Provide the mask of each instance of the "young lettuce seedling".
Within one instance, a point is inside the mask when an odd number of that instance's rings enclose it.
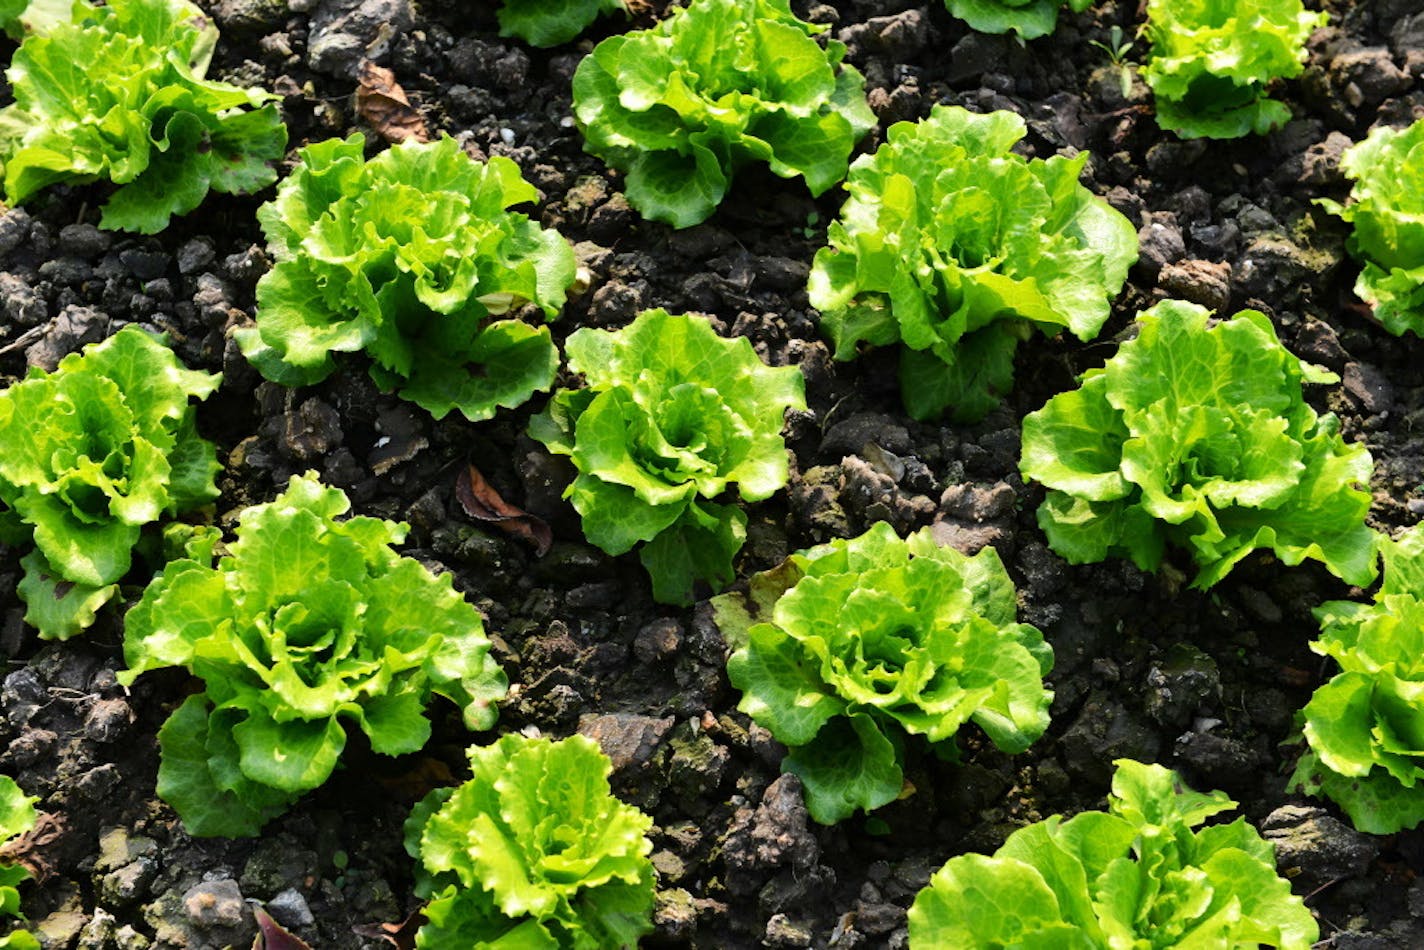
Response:
[[[243,353],[267,378],[284,385],[308,385],[326,378],[336,367],[333,353],[363,351],[371,357],[370,374],[376,382],[427,409],[437,420],[456,409],[473,422],[489,418],[501,407],[513,408],[552,384],[559,357],[548,330],[516,319],[496,319],[526,302],[536,305],[546,321],[556,318],[577,273],[572,248],[562,236],[507,208],[538,199],[512,160],[498,156],[476,163],[449,136],[433,143],[405,142],[365,161],[359,132],[344,140],[330,139],[301,149],[301,163],[257,213],[277,264],[258,283],[256,325],[235,333]]]
[[[221,376],[184,368],[169,348],[135,326],[126,326],[109,339],[63,358],[53,374],[34,369],[28,378],[0,392],[0,503],[0,535],[11,543],[34,542],[34,550],[22,559],[25,574],[18,591],[29,607],[25,619],[47,639],[67,639],[92,625],[96,610],[114,596],[118,580],[130,570],[133,551],[146,525],[199,507],[217,496],[215,477],[219,468],[213,444],[197,435],[190,398],[204,399],[217,389]]]
[[[1354,226],[1346,248],[1365,263],[1354,288],[1357,295],[1374,308],[1375,318],[1390,332],[1398,336],[1408,331],[1424,337],[1424,118],[1403,129],[1377,128],[1364,140],[1346,151],[1340,160],[1341,171],[1354,182],[1347,205],[1322,199],[1318,203]]]
[[[1291,118],[1287,105],[1265,97],[1266,88],[1273,80],[1293,78],[1302,72],[1308,36],[1329,19],[1325,13],[1306,12],[1300,0],[1148,0],[1145,33],[1152,47],[1143,78],[1154,93],[1158,125],[1185,138],[1238,138],[1252,133],[1264,134],[1282,126]]]
[[[1016,947],[1060,950],[1270,947],[1285,950],[1308,950],[1319,935],[1318,926],[1303,901],[1276,872],[1274,850],[1245,819],[1199,828],[1209,818],[1238,804],[1219,791],[1203,794],[1189,790],[1174,771],[1121,758],[1117,760],[1107,812],[1089,811],[1065,820],[1058,815],[1015,831],[993,856],[967,854],[949,860],[918,895],[909,913],[909,943],[912,950],[954,950],[973,947]]]
[[[578,330],[566,342],[569,369],[584,375],[588,388],[556,392],[545,411],[531,420],[529,433],[556,454],[569,455],[580,473],[565,493],[581,516],[586,539],[611,554],[622,554],[643,543],[640,557],[652,580],[654,598],[662,603],[691,604],[699,580],[720,590],[733,580],[732,559],[745,541],[746,514],[734,505],[714,502],[732,488],[745,501],[764,500],[787,483],[789,467],[782,431],[786,409],[805,409],[803,377],[797,367],[766,367],[747,340],[720,338],[705,317],[672,315],[660,309],[645,311],[621,331]]]
[[[574,114],[585,137],[585,149],[626,174],[626,199],[645,217],[683,229],[707,219],[721,202],[738,167],[754,162],[766,162],[774,174],[786,178],[801,176],[813,195],[819,195],[844,178],[851,149],[876,123],[863,92],[864,76],[844,62],[845,45],[832,39],[822,47],[813,37],[827,28],[800,21],[791,11],[788,0],[697,0],[651,29],[608,38],[578,65],[573,84]]]
[[[405,829],[407,851],[418,860],[417,893],[432,900],[423,911],[427,920],[415,937],[418,950],[466,950],[473,947],[530,948],[534,950],[631,950],[651,927],[656,875],[649,857],[651,817],[615,798],[609,788],[610,761],[593,740],[577,735],[558,742],[507,734],[492,746],[469,749],[472,778],[456,789],[437,789],[415,807]]]
[[[231,551],[213,566],[190,559],[172,561],[126,617],[124,653],[128,668],[117,677],[126,686],[147,670],[181,665],[205,682],[204,692],[186,698],[160,730],[158,794],[178,812],[191,835],[250,837],[303,793],[324,783],[338,764],[349,722],[361,728],[376,753],[399,756],[422,748],[432,731],[423,711],[434,693],[459,705],[468,729],[490,729],[508,684],[492,656],[479,613],[453,590],[450,575],[434,576],[417,561],[397,555],[390,547],[404,539],[407,526],[367,516],[337,520],[350,506],[345,495],[309,474],[294,478],[276,500],[244,510]]]
[[[713,602],[725,637],[739,646],[728,661],[728,678],[744,695],[738,707],[791,749],[783,767],[802,778],[809,815],[822,824],[836,823],[862,808],[868,812],[900,797],[904,782],[902,765],[906,735],[923,735],[939,754],[953,754],[955,733],[972,719],[1002,751],[1021,753],[1046,730],[1052,693],[1042,683],[1053,664],[1053,652],[1035,627],[1017,622],[1014,585],[992,547],[970,557],[934,542],[928,527],[901,541],[887,523],[878,523],[858,538],[836,541],[793,555],[784,566],[752,582],[758,617],[738,608],[739,596],[727,594]]]
[[[1424,528],[1415,525],[1396,540],[1380,539],[1384,567],[1382,585],[1370,604],[1342,601],[1327,602],[1314,611],[1322,632],[1310,649],[1335,659],[1341,671],[1317,690],[1300,715],[1308,747],[1292,777],[1292,789],[1330,798],[1346,812],[1357,829],[1373,834],[1389,834],[1416,827],[1424,818],[1424,760],[1419,739],[1424,733]]]
[[[1209,589],[1254,549],[1267,547],[1288,566],[1312,558],[1349,583],[1366,586],[1376,575],[1375,533],[1364,524],[1370,505],[1371,456],[1363,444],[1345,444],[1334,414],[1319,415],[1303,400],[1302,383],[1337,382],[1337,377],[1292,355],[1281,345],[1268,318],[1252,309],[1209,327],[1210,311],[1193,304],[1168,299],[1139,315],[1137,337],[1123,344],[1103,368],[1085,372],[1079,389],[1057,395],[1023,421],[1021,472],[1050,489],[1037,515],[1052,548],[1072,563],[1094,563],[1113,555],[1130,557],[1142,570],[1156,571],[1168,546],[1185,548],[1200,568],[1192,587]]]
[[[1029,161],[1009,151],[1027,132],[1023,119],[1007,111],[978,115],[958,107],[936,106],[927,120],[892,125],[883,146],[853,163],[846,185],[849,197],[828,233],[828,246],[817,252],[807,287],[811,303],[822,312],[822,328],[834,342],[836,360],[853,359],[862,345],[902,344],[900,371],[902,398],[910,416],[924,421],[947,412],[958,421],[980,420],[1012,386],[1015,347],[1036,327],[1051,335],[1065,328],[1084,341],[1098,334],[1138,252],[1136,230],[1125,217],[1077,183],[1088,154]]]
[[[270,93],[204,79],[218,34],[204,13],[186,0],[111,0],[102,7],[78,0],[71,17],[24,38],[7,73],[16,101],[0,112],[0,155],[7,201],[17,205],[52,183],[106,180],[118,186],[103,207],[100,227],[150,233],[164,230],[172,216],[185,214],[198,207],[210,190],[231,194],[253,193],[276,180],[275,162],[283,156],[287,134]]]

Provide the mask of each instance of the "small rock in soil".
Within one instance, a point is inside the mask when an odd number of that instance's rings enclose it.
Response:
[[[648,783],[646,774],[675,723],[672,717],[660,718],[628,713],[611,713],[598,715],[585,715],[579,718],[578,733],[596,741],[612,763],[612,782],[617,786],[632,788]]]
[[[1288,804],[1273,811],[1259,825],[1264,839],[1275,844],[1277,866],[1290,877],[1300,876],[1300,888],[1308,892],[1331,882],[1363,875],[1380,852],[1376,838],[1354,830],[1318,807]]]
[[[90,307],[70,306],[64,309],[49,326],[41,339],[25,350],[27,365],[52,372],[64,356],[79,349],[86,344],[99,342],[107,335],[110,325],[109,316]]]
[[[807,830],[808,815],[805,807],[801,782],[795,774],[787,773],[777,778],[767,789],[754,816],[751,837],[755,849],[756,865],[763,867],[775,867],[787,864],[800,868],[810,868],[819,857],[820,849],[815,837]]]
[[[360,61],[368,56],[367,48],[382,36],[398,36],[413,27],[413,13],[409,0],[322,0],[311,21],[308,46],[308,64],[314,71],[346,79],[355,79]]]
[[[1136,715],[1112,699],[1100,693],[1094,693],[1088,698],[1074,722],[1060,740],[1066,767],[1070,773],[1104,787],[1108,784],[1113,760],[1125,757],[1149,762],[1157,760],[1161,743],[1159,735]]]
[[[826,430],[819,449],[823,458],[838,459],[846,455],[854,455],[863,453],[867,445],[877,445],[890,452],[901,454],[910,452],[912,447],[908,431],[904,426],[886,415],[875,413],[858,413],[832,425]]]
[[[1158,285],[1171,296],[1199,304],[1219,313],[1224,312],[1230,303],[1230,281],[1232,269],[1229,263],[1190,259],[1167,264],[1161,269],[1158,279]]]
[[[1394,402],[1393,388],[1383,372],[1370,364],[1359,362],[1346,363],[1342,376],[1342,386],[1353,405],[1365,414],[1372,415],[1387,411]]]
[[[1184,240],[1175,216],[1170,212],[1145,213],[1147,220],[1139,231],[1139,265],[1154,278],[1166,265],[1182,259],[1186,253]]]
[[[314,923],[315,919],[304,896],[294,888],[287,888],[276,895],[266,903],[265,908],[277,922],[288,928],[297,928],[309,926]]]
[[[184,910],[192,925],[201,929],[224,928],[234,928],[243,924],[248,912],[237,881],[230,879],[221,879],[203,883],[191,888],[184,894],[183,901]]]
[[[1217,664],[1213,659],[1189,644],[1172,645],[1164,658],[1150,667],[1146,679],[1145,708],[1149,716],[1164,727],[1183,729],[1199,711],[1215,705],[1221,699],[1221,685]]]

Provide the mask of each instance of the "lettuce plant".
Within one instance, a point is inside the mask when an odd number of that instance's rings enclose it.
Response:
[[[504,0],[497,12],[501,36],[513,36],[524,40],[533,46],[543,48],[564,44],[575,38],[602,14],[626,9],[624,0]]]
[[[1270,947],[1286,950],[1308,950],[1320,934],[1311,913],[1276,872],[1274,850],[1245,819],[1198,828],[1207,819],[1237,805],[1221,791],[1201,794],[1187,788],[1176,773],[1159,766],[1118,759],[1107,812],[1086,811],[1065,821],[1058,815],[1017,830],[993,856],[967,854],[949,860],[918,895],[909,913],[909,943],[918,950],[959,947],[1018,947],[1063,950]]]
[[[1103,368],[1085,372],[1079,389],[1057,395],[1024,419],[1021,473],[1050,489],[1037,515],[1052,548],[1072,563],[1098,562],[1111,555],[1129,556],[1142,570],[1157,570],[1168,544],[1187,549],[1200,569],[1192,586],[1205,590],[1221,580],[1236,563],[1256,548],[1267,548],[1289,566],[1311,558],[1351,584],[1366,585],[1376,576],[1375,535],[1365,524],[1370,502],[1371,457],[1363,444],[1346,445],[1334,414],[1318,416],[1302,397],[1302,382],[1336,382],[1336,377],[1293,356],[1281,345],[1268,318],[1252,309],[1209,327],[1209,310],[1169,299],[1140,314],[1136,339],[1124,343]]]
[[[631,950],[651,927],[655,877],[647,835],[652,820],[637,808],[618,801],[609,791],[610,762],[593,740],[577,735],[558,742],[508,734],[493,745],[469,750],[472,778],[456,789],[437,789],[415,808],[406,825],[406,848],[422,864],[417,874],[417,893],[432,898],[423,912],[427,920],[415,937],[419,950],[467,950],[472,947],[529,948],[533,950]]]
[[[804,379],[797,367],[768,368],[746,339],[721,339],[704,317],[669,314],[661,309],[644,311],[632,324],[617,332],[584,328],[569,336],[566,347],[569,369],[584,374],[587,389],[560,391],[530,424],[530,434],[555,453],[570,456],[579,473],[565,494],[579,513],[586,538],[609,554],[623,554],[642,542],[641,560],[651,577],[654,598],[662,603],[691,604],[696,582],[705,581],[720,589],[733,579],[732,559],[745,541],[746,514],[734,505],[713,501],[733,487],[744,501],[764,500],[788,482],[789,466],[781,433],[786,409],[805,409]]]
[[[0,845],[30,830],[36,823],[34,804],[38,798],[25,795],[10,776],[0,775]],[[0,864],[0,916],[21,917],[18,885],[30,877],[29,871],[21,864]],[[33,934],[22,930],[16,930],[0,938],[0,950],[40,950],[40,944]]]
[[[1089,7],[1093,0],[945,0],[945,6],[953,16],[965,21],[974,30],[985,33],[1000,34],[1013,31],[1025,39],[1032,39],[1051,34],[1056,27],[1059,8],[1066,3],[1075,13],[1081,13]]]
[[[1318,203],[1354,226],[1347,245],[1351,254],[1365,262],[1354,289],[1359,297],[1374,308],[1375,318],[1395,336],[1408,331],[1424,337],[1424,118],[1404,129],[1376,128],[1366,139],[1344,152],[1340,169],[1355,182],[1347,205],[1323,199]]]
[[[434,576],[417,561],[397,555],[390,546],[403,540],[407,526],[365,516],[336,520],[350,507],[344,494],[308,474],[294,479],[274,501],[245,509],[229,553],[212,566],[188,558],[171,562],[126,617],[124,653],[128,668],[118,678],[126,686],[148,669],[183,666],[205,682],[204,692],[186,698],[160,730],[161,761],[157,790],[195,835],[251,836],[301,794],[326,782],[346,742],[345,722],[359,726],[376,752],[393,756],[421,749],[432,731],[423,711],[433,693],[458,704],[469,729],[489,729],[508,681],[491,656],[479,613],[453,590],[450,575]]]
[[[211,190],[231,194],[254,193],[277,178],[273,165],[284,153],[287,133],[269,93],[204,79],[218,33],[198,7],[184,0],[111,0],[103,7],[77,0],[70,19],[24,38],[7,73],[16,102],[0,111],[0,149],[6,197],[14,205],[53,183],[107,180],[118,186],[103,207],[101,227],[151,233],[164,229],[171,217],[193,211]]]
[[[45,32],[70,20],[74,0],[0,0],[0,28],[14,39],[19,40],[27,33]]]
[[[21,560],[25,573],[18,591],[29,607],[25,619],[46,638],[65,639],[92,625],[96,610],[115,595],[118,580],[130,570],[133,551],[146,524],[199,507],[218,495],[214,480],[219,467],[212,444],[197,434],[190,398],[204,399],[218,387],[221,376],[184,368],[169,348],[135,326],[127,326],[108,339],[64,358],[52,374],[34,368],[28,378],[0,392],[0,500],[7,508],[0,516],[4,539],[16,544],[33,541],[34,550]]]
[[[1305,42],[1313,31],[1327,22],[1327,14],[1304,11],[1301,0],[1148,0],[1145,32],[1153,47],[1142,76],[1154,93],[1158,125],[1185,138],[1233,138],[1269,132],[1284,125],[1292,117],[1287,106],[1264,95],[1270,82],[1300,75],[1306,55]]]
[[[1380,539],[1384,568],[1382,585],[1370,604],[1341,601],[1328,602],[1315,610],[1322,634],[1310,648],[1337,661],[1341,671],[1315,692],[1301,714],[1308,747],[1291,779],[1293,788],[1332,799],[1348,814],[1357,829],[1374,834],[1388,834],[1417,826],[1424,818],[1424,699],[1424,528],[1415,525],[1396,540]]]
[[[773,173],[786,178],[802,175],[811,193],[817,196],[844,178],[851,149],[876,124],[863,93],[863,75],[844,62],[845,45],[831,39],[823,47],[812,37],[826,29],[797,19],[786,0],[698,0],[652,28],[606,39],[578,64],[573,86],[574,112],[588,151],[627,174],[626,198],[644,217],[682,228],[709,218],[724,196],[736,169],[751,162],[766,162]]]
[[[881,148],[853,163],[846,186],[850,196],[828,232],[829,246],[816,253],[808,287],[811,303],[822,312],[822,328],[834,342],[836,360],[853,359],[861,344],[903,344],[900,369],[902,397],[909,414],[927,420],[948,410],[956,420],[973,421],[987,413],[1012,384],[1014,350],[1034,326],[1053,334],[1065,328],[1084,341],[1098,334],[1137,254],[1137,233],[1129,221],[1077,182],[1087,155],[1027,161],[1009,150],[1025,133],[1024,121],[1008,111],[979,116],[957,107],[937,106],[925,121],[892,125]]]
[[[719,598],[718,620],[726,637],[740,646],[728,660],[728,678],[743,694],[739,707],[791,749],[783,767],[801,778],[810,815],[827,825],[849,817],[857,809],[872,810],[902,795],[905,735],[923,735],[941,755],[954,755],[954,735],[972,719],[1000,749],[1013,754],[1024,750],[1046,730],[1052,693],[1042,684],[1053,663],[1053,652],[1035,627],[1016,622],[1016,591],[995,550],[987,547],[972,557],[935,543],[928,527],[902,541],[886,523],[878,523],[856,539],[835,541],[794,555],[768,585],[758,585],[757,602],[773,605],[755,617],[727,609],[734,600]]]
[[[301,164],[279,187],[277,197],[257,211],[276,264],[258,283],[256,324],[235,334],[244,353],[267,378],[286,385],[309,385],[325,378],[336,368],[332,353],[362,350],[371,357],[370,375],[384,388],[393,389],[441,419],[455,408],[473,422],[491,417],[499,407],[514,407],[551,385],[559,358],[547,329],[515,319],[493,319],[528,301],[538,307],[547,321],[556,317],[577,272],[572,248],[562,236],[507,208],[539,197],[509,158],[475,162],[449,136],[432,143],[404,142],[364,161],[362,136],[357,133],[344,140],[328,139],[300,150]]]

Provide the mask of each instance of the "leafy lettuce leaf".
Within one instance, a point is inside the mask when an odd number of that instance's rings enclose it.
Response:
[[[1257,548],[1269,548],[1288,566],[1313,558],[1351,584],[1366,585],[1376,576],[1375,535],[1364,523],[1369,506],[1370,455],[1363,444],[1346,445],[1334,414],[1319,416],[1303,400],[1302,383],[1335,381],[1333,376],[1301,362],[1281,346],[1267,317],[1256,311],[1243,311],[1231,319],[1208,327],[1209,310],[1193,304],[1168,299],[1139,315],[1139,333],[1100,369],[1083,374],[1081,388],[1057,396],[1024,420],[1021,469],[1025,478],[1039,481],[1050,490],[1037,515],[1053,549],[1072,563],[1092,563],[1110,556],[1128,556],[1143,570],[1157,570],[1167,546],[1186,548],[1200,569],[1192,585],[1205,590],[1221,580],[1238,561]]]
[[[1059,8],[1066,3],[1075,12],[1084,12],[1091,4],[1092,0],[945,0],[945,6],[953,16],[965,21],[972,29],[985,33],[1000,34],[1013,31],[1024,39],[1032,39],[1051,34],[1056,27]]]
[[[0,392],[0,500],[31,534],[36,549],[22,561],[26,574],[18,590],[29,605],[27,619],[45,638],[66,639],[92,624],[95,610],[114,596],[117,581],[130,570],[133,550],[145,525],[197,508],[216,497],[215,477],[219,467],[213,445],[196,434],[190,398],[204,399],[217,389],[221,376],[184,368],[167,346],[134,326],[127,326],[108,339],[64,358],[52,374],[35,369],[28,378]]]
[[[472,778],[455,790],[437,790],[414,810],[406,828],[407,849],[421,862],[423,873],[442,888],[424,911],[428,921],[417,934],[416,946],[425,950],[453,950],[479,946],[519,948],[632,948],[650,928],[656,875],[649,859],[651,817],[613,797],[607,780],[612,765],[593,740],[577,735],[557,742],[508,734],[491,746],[469,749]]]
[[[930,419],[947,412],[961,422],[982,418],[1012,386],[1012,354],[1034,326],[1050,334],[1066,329],[1084,341],[1098,334],[1137,254],[1137,233],[1129,221],[1077,182],[1087,156],[1026,161],[1009,150],[1027,131],[1021,118],[1005,111],[980,116],[958,107],[937,106],[924,122],[895,124],[876,153],[853,163],[846,186],[850,196],[828,231],[829,246],[817,252],[808,283],[810,302],[822,312],[822,327],[834,343],[836,360],[854,359],[862,345],[902,344],[901,389],[906,409],[916,419]]]
[[[1303,901],[1275,871],[1274,850],[1244,819],[1197,829],[1207,818],[1236,806],[1223,792],[1193,793],[1170,769],[1118,759],[1107,812],[1085,812],[1065,821],[1057,815],[1014,832],[993,856],[969,854],[951,859],[918,895],[909,913],[910,944],[925,947],[1010,946],[1038,950],[1089,950],[1100,947],[1177,948],[1266,946],[1292,950],[1307,950],[1319,936],[1318,927]]]
[[[542,48],[560,45],[573,40],[600,15],[625,9],[624,0],[504,0],[497,12],[501,36],[513,36],[524,40],[533,46]]]
[[[809,814],[826,825],[888,803],[901,795],[904,736],[921,734],[931,743],[949,743],[966,722],[973,720],[1001,750],[1022,752],[1046,730],[1051,693],[1041,681],[1052,667],[1053,653],[1036,628],[1016,622],[1016,591],[996,552],[987,547],[971,558],[935,543],[926,528],[901,541],[887,523],[878,523],[858,538],[837,541],[793,555],[777,582],[787,585],[762,623],[722,610],[717,614],[725,636],[740,646],[728,660],[728,679],[744,693],[738,707],[792,749],[783,767],[802,778]]]
[[[0,845],[34,828],[37,818],[34,804],[39,798],[25,795],[11,776],[0,775]],[[22,864],[0,864],[0,916],[21,917],[18,885],[30,877],[30,873]],[[0,939],[0,947],[9,950],[40,950],[40,944],[33,934],[22,930],[15,930]]]
[[[627,201],[645,217],[682,229],[708,218],[726,194],[736,169],[751,162],[766,162],[774,174],[786,178],[802,176],[812,194],[817,196],[844,178],[851,150],[876,123],[863,93],[864,76],[844,62],[845,45],[831,39],[823,47],[812,37],[825,29],[797,19],[786,0],[698,0],[650,29],[606,39],[581,61],[574,77],[574,116],[585,137],[585,149],[626,174]]]
[[[1148,0],[1145,32],[1153,47],[1142,77],[1154,92],[1158,124],[1184,138],[1231,138],[1268,133],[1290,121],[1289,107],[1264,95],[1268,84],[1275,79],[1294,78],[1301,73],[1306,55],[1305,42],[1313,31],[1328,22],[1327,14],[1306,11],[1300,0]]]
[[[558,234],[507,208],[539,197],[510,159],[499,157],[476,163],[448,136],[434,143],[402,142],[366,162],[359,132],[344,140],[331,139],[302,148],[300,166],[279,186],[277,197],[257,211],[277,265],[258,282],[256,326],[235,333],[242,351],[267,378],[286,385],[307,385],[325,378],[336,368],[333,353],[363,351],[373,360],[369,371],[377,383],[417,403],[438,419],[456,409],[473,422],[491,417],[500,407],[513,408],[552,384],[559,358],[547,328],[498,317],[527,302],[539,307],[546,321],[556,317],[577,272],[572,247]]]
[[[1361,142],[1346,151],[1340,160],[1343,173],[1354,182],[1348,205],[1322,199],[1318,203],[1354,226],[1346,248],[1364,264],[1355,286],[1356,295],[1373,307],[1376,319],[1395,336],[1409,331],[1424,337],[1424,119],[1402,129],[1376,128]]]
[[[274,164],[285,152],[286,130],[268,92],[203,79],[218,33],[200,9],[185,0],[114,0],[101,7],[77,0],[71,18],[24,37],[7,73],[16,102],[0,111],[0,152],[7,200],[17,205],[52,183],[108,180],[118,187],[104,206],[101,227],[148,233],[162,231],[172,216],[186,214],[198,206],[210,190],[235,194],[251,193],[276,180]]]
[[[623,554],[642,542],[641,559],[652,579],[654,598],[663,603],[691,603],[698,580],[720,589],[732,581],[732,560],[745,539],[746,516],[738,507],[712,501],[733,490],[744,501],[761,501],[786,484],[790,470],[781,431],[786,409],[805,409],[804,381],[798,368],[765,366],[746,339],[720,338],[705,318],[670,314],[660,309],[645,311],[629,326],[616,332],[584,328],[571,335],[566,344],[569,368],[584,375],[588,389],[557,392],[545,411],[531,421],[530,434],[556,453],[570,456],[579,473],[565,494],[581,516],[586,538],[610,554]]]
[[[335,768],[346,740],[345,723],[360,727],[377,753],[396,756],[422,748],[432,730],[423,710],[434,693],[459,705],[468,729],[489,729],[508,682],[491,655],[479,613],[453,590],[450,575],[434,576],[419,563],[390,550],[405,537],[406,526],[366,516],[337,520],[350,506],[343,492],[323,486],[312,473],[294,479],[275,501],[242,512],[237,539],[214,567],[192,560],[172,561],[125,617],[125,686],[149,669],[182,665],[205,682],[205,690],[178,710],[161,731],[160,794],[178,810],[191,834],[251,835],[301,793],[323,784]]]
[[[1341,671],[1317,690],[1300,715],[1308,748],[1298,764],[1291,784],[1310,794],[1322,794],[1340,804],[1358,829],[1375,834],[1389,834],[1417,826],[1424,818],[1424,648],[1424,530],[1417,525],[1393,540],[1382,538],[1379,543],[1384,566],[1384,581],[1370,604],[1342,601],[1327,602],[1313,611],[1321,627],[1321,637],[1310,645],[1313,651],[1335,659]]]

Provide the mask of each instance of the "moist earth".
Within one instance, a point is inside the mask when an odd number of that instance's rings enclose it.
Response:
[[[1207,594],[1187,589],[1185,560],[1148,576],[1124,561],[1071,567],[1049,550],[1033,516],[1043,492],[1017,475],[1021,418],[1111,355],[1138,310],[1170,295],[1229,312],[1249,306],[1267,313],[1292,351],[1341,375],[1308,398],[1341,416],[1346,439],[1366,442],[1375,459],[1373,527],[1392,532],[1424,515],[1424,369],[1419,340],[1386,335],[1350,291],[1359,266],[1344,256],[1345,227],[1311,202],[1347,194],[1340,153],[1376,124],[1402,125],[1424,115],[1424,15],[1416,0],[1326,2],[1332,24],[1313,35],[1305,75],[1278,90],[1297,118],[1276,134],[1227,142],[1183,141],[1158,129],[1140,79],[1127,87],[1100,44],[1141,24],[1137,3],[1104,2],[1031,43],[973,33],[935,2],[792,3],[847,44],[881,124],[860,150],[873,150],[890,122],[921,118],[935,102],[1018,112],[1029,122],[1024,155],[1091,151],[1083,181],[1141,227],[1141,258],[1097,342],[1035,339],[1019,348],[1016,390],[979,425],[916,424],[900,408],[893,351],[833,364],[803,289],[811,260],[842,200],[748,167],[709,222],[680,232],[642,220],[622,198],[620,177],[584,152],[571,116],[570,76],[594,40],[654,22],[665,4],[638,2],[630,22],[601,20],[580,43],[545,52],[498,38],[491,5],[379,0],[223,0],[204,4],[223,31],[213,73],[280,93],[293,145],[364,130],[353,95],[363,59],[389,69],[431,131],[452,133],[474,154],[510,156],[544,196],[536,215],[574,242],[591,279],[554,328],[558,340],[580,326],[621,327],[645,307],[706,313],[722,333],[747,336],[767,361],[804,370],[809,409],[787,419],[793,476],[786,492],[753,506],[738,577],[775,566],[787,553],[888,520],[901,533],[925,526],[966,552],[993,544],[1019,586],[1022,619],[1041,628],[1057,653],[1051,730],[1025,754],[1007,757],[967,726],[959,763],[911,757],[903,800],[830,828],[808,820],[796,777],[780,774],[781,746],[740,712],[723,668],[728,649],[705,602],[687,610],[654,604],[636,557],[611,558],[583,541],[576,514],[560,497],[571,470],[523,432],[545,396],[489,422],[440,421],[373,386],[357,356],[323,384],[292,391],[263,381],[238,353],[230,332],[252,321],[255,282],[270,266],[254,211],[268,196],[217,196],[155,238],[96,229],[102,187],[60,188],[0,216],[0,374],[13,381],[131,322],[164,332],[189,366],[225,374],[221,390],[197,409],[200,428],[226,462],[212,519],[230,533],[242,507],[271,499],[292,474],[312,470],[348,493],[357,512],[409,522],[408,554],[443,572],[481,609],[512,686],[497,729],[595,737],[614,760],[614,791],[651,813],[659,893],[651,947],[905,947],[905,910],[936,868],[956,853],[994,850],[1013,829],[1047,816],[1102,806],[1113,759],[1126,756],[1176,767],[1197,789],[1225,789],[1276,844],[1279,867],[1316,914],[1332,948],[1424,946],[1424,834],[1359,835],[1333,806],[1285,793],[1295,755],[1294,714],[1332,671],[1307,648],[1319,602],[1361,596],[1312,563],[1289,569],[1258,553]],[[36,871],[22,904],[45,948],[219,948],[253,943],[253,901],[314,948],[409,947],[417,901],[400,827],[415,800],[466,775],[464,748],[493,737],[466,733],[453,709],[438,710],[434,739],[421,753],[391,760],[351,738],[341,774],[250,840],[192,839],[154,792],[158,726],[196,685],[180,670],[156,671],[121,689],[122,610],[109,610],[85,637],[47,645],[22,623],[16,550],[0,557],[0,768],[40,799],[41,825],[11,850]],[[465,515],[454,485],[471,464],[509,501],[549,521],[555,541],[546,555]],[[123,595],[133,603],[145,578],[133,575]]]

